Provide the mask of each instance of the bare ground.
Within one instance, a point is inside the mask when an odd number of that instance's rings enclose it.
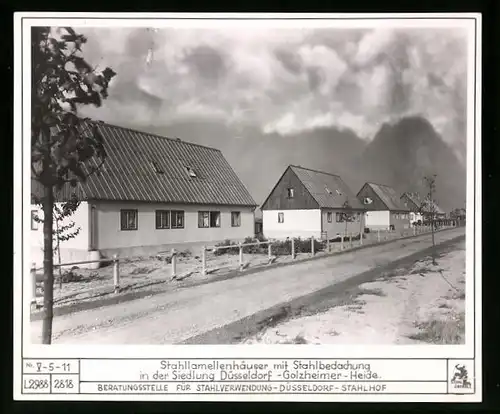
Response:
[[[146,257],[139,257],[129,260],[120,261],[120,293],[124,294],[131,291],[140,291],[159,284],[168,285],[173,287],[184,286],[214,279],[239,267],[239,256],[226,254],[219,256],[207,254],[207,268],[210,272],[202,276],[201,267],[201,258],[185,252],[178,258],[176,268],[176,277],[172,277],[172,267],[170,260],[166,260],[168,256],[161,255]],[[113,265],[108,265],[96,270],[75,268],[64,272],[62,288],[56,280],[54,294],[54,306],[57,307],[70,305],[84,301],[90,301],[114,294],[113,273]],[[268,256],[264,254],[244,254],[244,263],[249,267],[259,267],[268,264]],[[43,296],[43,285],[40,274],[37,285],[37,296],[40,303]],[[276,258],[275,262],[285,263],[291,261],[291,256],[281,256]],[[306,254],[296,256],[299,258],[309,256]],[[59,276],[56,271],[55,277]]]
[[[393,262],[421,252],[430,247],[430,234],[411,239],[399,240],[389,244],[373,246],[367,249],[326,257],[320,260],[298,263],[292,266],[267,269],[247,276],[222,280],[212,283],[193,286],[188,289],[178,288],[132,301],[56,317],[53,326],[53,343],[106,344],[152,344],[181,343],[215,329],[227,330],[228,324],[241,324],[239,321],[275,306],[289,303],[296,298],[311,294],[331,286],[337,286],[363,272],[383,268]],[[451,242],[465,233],[463,227],[436,234],[437,243]],[[36,343],[40,341],[41,321],[32,321],[31,325],[32,341]],[[229,343],[222,337],[217,340],[210,340],[201,343]]]
[[[378,280],[360,285],[337,305],[326,311],[310,315],[301,315],[264,330],[241,342],[247,344],[371,344],[412,344],[429,343],[438,344],[464,344],[465,284],[465,244],[460,243],[455,250],[445,253],[437,258],[437,265],[428,257],[409,266],[384,274]]]

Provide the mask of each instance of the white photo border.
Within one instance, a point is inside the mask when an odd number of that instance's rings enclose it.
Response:
[[[14,213],[14,329],[14,380],[20,382],[22,358],[162,358],[219,357],[250,358],[307,358],[314,354],[314,358],[362,359],[395,358],[427,359],[450,358],[474,358],[476,362],[476,389],[481,391],[481,331],[482,311],[481,284],[482,280],[481,149],[481,14],[475,13],[333,14],[216,14],[200,13],[196,14],[130,13],[26,13],[15,13],[14,22],[15,91],[14,96]],[[30,32],[32,26],[113,27],[209,27],[216,24],[219,29],[224,25],[259,25],[273,27],[335,27],[354,28],[389,27],[462,27],[468,30],[467,113],[467,208],[468,218],[466,228],[466,345],[384,346],[293,345],[175,345],[107,346],[33,345],[29,339],[29,305],[26,280],[30,272],[29,252],[23,246],[29,246],[30,234],[29,226],[31,185],[30,180],[30,87],[31,77],[30,54]],[[338,395],[335,400],[360,400],[360,396]],[[227,396],[227,400],[239,400],[238,396]],[[315,401],[323,400],[323,396],[314,396]],[[103,399],[114,399],[109,395],[103,395]]]

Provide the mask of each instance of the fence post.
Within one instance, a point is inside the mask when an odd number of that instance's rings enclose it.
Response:
[[[352,232],[350,232],[349,237],[349,243],[351,249],[353,247],[352,238]]]
[[[268,259],[271,260],[272,254],[272,243],[270,242],[268,242]]]
[[[291,251],[292,259],[295,259],[295,244],[293,236],[291,239]]]
[[[413,226],[413,234],[415,237],[416,233],[416,226]]]
[[[380,241],[380,231],[378,228],[377,233],[377,239],[379,243]]]
[[[315,255],[314,242],[314,236],[311,236],[311,253],[313,257]]]
[[[326,233],[327,247],[327,252],[331,252],[330,240],[328,236],[328,233]]]
[[[175,249],[172,249],[171,252],[172,255],[171,262],[172,267],[171,268],[172,273],[171,274],[172,278],[175,278],[176,276],[176,264],[177,258],[176,260],[177,253]]]
[[[30,288],[31,292],[30,307],[34,307],[36,309],[37,305],[36,292],[36,263],[33,262],[32,265],[30,273]]]
[[[344,235],[346,234],[342,233],[341,234],[341,251],[344,250]]]
[[[119,293],[120,289],[120,283],[119,266],[119,262],[117,254],[113,255],[113,269],[114,289],[114,293]]]
[[[360,246],[364,245],[363,244],[363,234],[360,230]]]
[[[205,276],[206,274],[206,246],[202,246],[202,273],[201,271],[202,276]]]
[[[242,242],[239,242],[239,268],[241,272],[243,269],[243,251]]]

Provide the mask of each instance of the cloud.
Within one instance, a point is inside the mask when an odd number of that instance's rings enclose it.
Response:
[[[111,85],[109,98],[101,109],[87,111],[89,115],[117,123],[160,126],[190,118],[216,119],[227,124],[256,126],[266,133],[277,132],[284,135],[329,126],[351,130],[364,139],[371,139],[384,122],[391,122],[404,115],[421,115],[426,117],[451,145],[463,156],[465,150],[466,34],[458,29],[389,29],[367,30],[330,29],[308,30],[243,28],[227,29],[109,29],[84,29],[89,41],[84,50],[86,57],[94,64],[112,67],[118,74]]]

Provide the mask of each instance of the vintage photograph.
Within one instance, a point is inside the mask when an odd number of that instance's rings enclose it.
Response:
[[[260,25],[245,21],[209,26],[155,24],[154,19],[142,26],[71,25],[33,26],[29,31],[31,51],[25,52],[31,68],[31,114],[22,121],[31,124],[31,194],[28,238],[24,238],[24,258],[31,270],[23,279],[30,336],[24,340],[36,344],[109,345],[302,345],[465,345],[466,339],[466,276],[466,220],[475,213],[468,195],[467,164],[474,147],[474,101],[470,85],[474,40],[463,25],[421,26],[388,21],[385,25],[268,24]]]

